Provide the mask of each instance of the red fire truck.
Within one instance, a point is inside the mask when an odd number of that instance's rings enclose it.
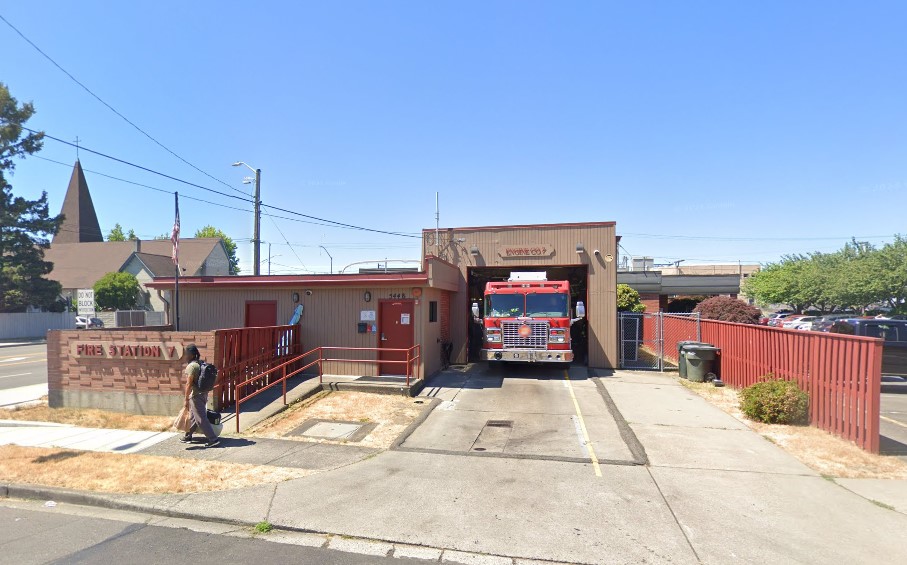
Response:
[[[571,318],[569,282],[565,281],[548,281],[545,272],[521,273],[513,272],[507,282],[487,282],[484,294],[484,318],[480,318],[479,303],[472,303],[472,311],[475,321],[483,325],[483,345],[481,359],[491,361],[543,362],[572,362],[574,355],[571,346],[571,325],[585,316],[585,306],[581,300],[576,303],[576,318]]]

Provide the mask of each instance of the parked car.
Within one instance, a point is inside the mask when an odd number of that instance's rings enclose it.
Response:
[[[795,315],[784,318],[780,326],[784,328],[792,329],[802,323],[814,320],[816,316],[798,315]]]
[[[907,320],[887,320],[871,318],[851,318],[836,321],[840,324],[846,324],[852,327],[854,331],[854,335],[884,339],[883,350],[882,373],[886,375],[893,375],[907,377]]]
[[[808,331],[812,330],[813,324],[819,318],[816,316],[809,316],[802,319],[792,327],[797,330]]]
[[[838,320],[843,320],[856,317],[854,313],[840,313],[838,314],[830,314],[819,317],[812,322],[812,331],[828,332],[833,323]]]
[[[776,327],[780,327],[784,319],[797,314],[793,313],[788,312],[784,313],[777,313],[772,315],[769,320],[767,324],[769,326]]]
[[[104,325],[102,320],[98,318],[94,317],[81,316],[77,316],[75,326],[76,324],[76,329],[83,329],[102,328]]]

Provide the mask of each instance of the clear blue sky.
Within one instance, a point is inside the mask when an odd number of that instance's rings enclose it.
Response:
[[[229,166],[238,159],[262,169],[262,201],[313,216],[370,228],[414,234],[434,226],[435,192],[440,193],[442,227],[616,220],[627,253],[689,263],[774,261],[784,253],[836,250],[853,236],[880,244],[907,230],[907,43],[904,39],[905,2],[297,2],[33,2],[4,3],[0,13],[83,84],[178,155],[241,192],[247,170]],[[143,136],[78,86],[0,21],[0,78],[20,101],[33,101],[38,112],[29,125],[90,148],[220,191],[240,194],[187,166]],[[272,243],[273,272],[327,271],[329,249],[335,270],[356,260],[419,259],[419,240],[263,217],[261,239]],[[104,232],[118,222],[147,238],[169,232],[172,222],[172,196],[85,172]],[[76,150],[49,140],[39,155],[67,165],[32,158],[19,162],[12,182],[15,194],[34,196],[46,189],[53,211],[59,211]],[[183,235],[209,222],[240,241],[241,268],[250,273],[252,214],[181,199]],[[83,152],[83,168],[239,208],[251,205],[171,182]]]

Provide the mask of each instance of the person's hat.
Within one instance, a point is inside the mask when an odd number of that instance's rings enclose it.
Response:
[[[192,356],[196,357],[200,356],[200,353],[198,347],[193,343],[185,347],[185,351],[189,353]]]

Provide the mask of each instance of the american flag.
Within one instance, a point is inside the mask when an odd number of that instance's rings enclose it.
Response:
[[[179,245],[180,225],[180,221],[178,203],[178,196],[177,196],[175,212],[175,219],[171,236],[171,240],[173,248],[172,251],[172,260],[174,265],[178,267],[179,255]]]

